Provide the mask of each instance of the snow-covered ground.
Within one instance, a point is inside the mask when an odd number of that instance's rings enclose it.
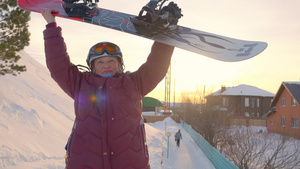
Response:
[[[164,121],[160,121],[155,123],[148,123],[146,127],[148,145],[149,147],[151,168],[158,169],[158,168],[167,169],[213,169],[214,167],[201,150],[195,143],[193,139],[185,131],[179,124],[174,122],[169,116]],[[183,138],[180,143],[180,147],[178,148],[175,143],[174,136],[178,129],[180,129]],[[165,131],[169,131],[173,134],[169,138],[169,157],[167,150],[168,137],[165,135]],[[161,157],[163,153],[163,158]]]
[[[27,65],[27,72],[15,77],[10,75],[4,76],[0,76],[0,168],[13,169],[62,169],[65,167],[64,162],[64,147],[69,136],[72,126],[74,117],[73,102],[57,85],[51,78],[47,69],[24,52],[20,52],[22,58],[19,64]],[[169,140],[170,141],[169,158],[167,158],[167,138],[165,135],[165,122],[150,123],[146,124],[147,140],[150,156],[150,160],[151,168],[177,169],[187,168],[191,169],[202,168],[209,169],[214,167],[190,137],[179,124],[175,123],[171,118],[167,118],[167,130],[173,133]],[[181,128],[183,138],[180,149],[175,146],[174,135]]]

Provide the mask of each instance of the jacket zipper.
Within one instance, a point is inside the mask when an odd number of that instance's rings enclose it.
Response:
[[[68,157],[71,157],[72,147],[72,143],[74,135],[76,128],[76,122],[74,122],[73,130],[72,131],[69,142],[68,143],[67,151],[68,153]]]
[[[144,128],[144,124],[142,118],[140,122],[140,127],[141,141],[142,151],[144,155],[147,155],[145,141],[146,143]]]

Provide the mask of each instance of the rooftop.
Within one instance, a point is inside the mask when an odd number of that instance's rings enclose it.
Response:
[[[244,85],[239,85],[235,87],[221,87],[223,88],[207,96],[217,96],[221,95],[232,96],[254,96],[269,97],[273,97],[276,95],[272,93],[261,89],[253,86],[242,84]]]

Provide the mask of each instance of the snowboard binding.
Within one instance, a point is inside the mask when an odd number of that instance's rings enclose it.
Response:
[[[98,11],[97,8],[97,2],[99,2],[99,0],[95,0],[95,3],[93,3],[93,0],[83,0],[83,2],[81,3],[76,3],[80,0],[63,0],[65,3],[62,5],[66,13],[69,17],[78,17],[82,18],[84,17],[88,17],[92,15]]]
[[[172,31],[177,29],[177,24],[179,19],[183,16],[181,13],[181,9],[174,2],[170,2],[167,6],[163,6],[164,4],[167,0],[150,0],[150,2],[143,7],[140,12],[138,16],[134,17],[131,18],[131,21],[134,25],[138,32],[142,33],[143,34],[155,35],[155,34],[167,31]]]

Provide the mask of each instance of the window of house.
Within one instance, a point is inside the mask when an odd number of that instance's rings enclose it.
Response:
[[[249,98],[245,98],[245,107],[249,107]]]
[[[249,112],[245,112],[245,117],[250,117],[250,113]]]
[[[296,106],[296,101],[294,97],[292,97],[292,106]]]
[[[255,98],[252,98],[251,106],[254,107],[255,107]]]
[[[282,117],[282,127],[285,127],[285,117]]]
[[[260,113],[258,111],[257,115],[258,119],[260,117]]]
[[[285,100],[286,102],[285,98],[282,98],[282,107],[286,106],[285,105]]]
[[[270,125],[274,125],[274,124],[273,120],[270,120]]]
[[[257,107],[261,106],[260,105],[260,101],[259,103],[260,99],[258,97],[257,99]]]
[[[297,117],[292,117],[292,128],[299,128],[299,121]]]
[[[223,97],[222,101],[223,103],[222,102],[223,106],[228,106],[228,98],[227,97]]]

